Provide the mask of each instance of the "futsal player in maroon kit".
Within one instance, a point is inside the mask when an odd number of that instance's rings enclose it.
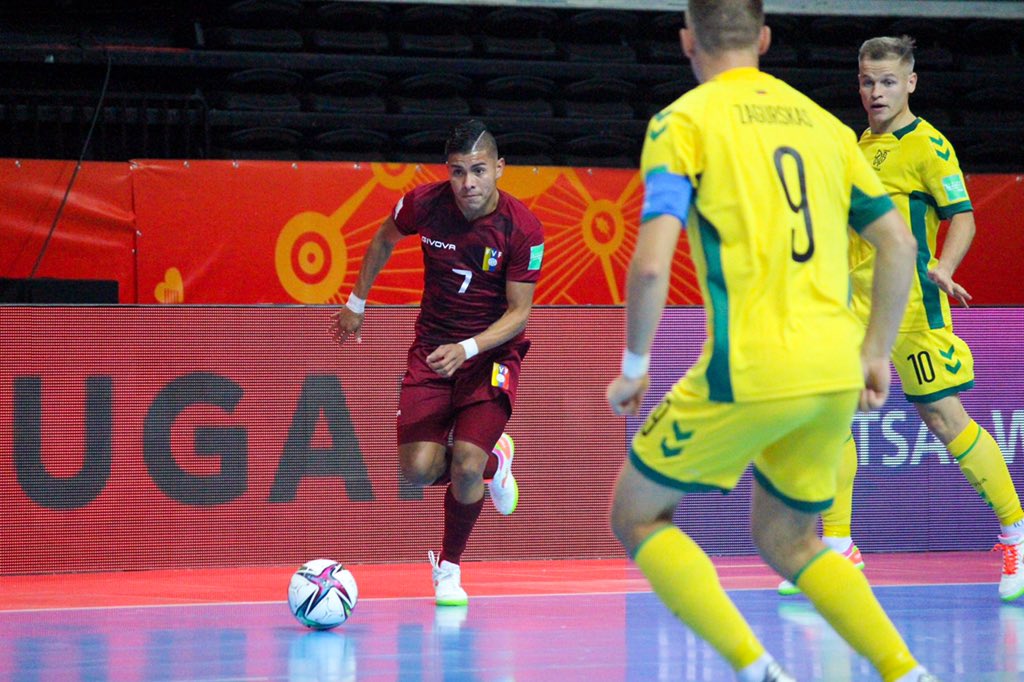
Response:
[[[437,605],[461,606],[469,601],[461,585],[460,559],[482,508],[485,481],[496,509],[507,516],[515,510],[520,492],[511,470],[515,444],[504,431],[515,399],[521,363],[530,346],[525,330],[543,260],[544,241],[541,223],[523,203],[496,187],[505,166],[492,135],[480,121],[472,120],[453,127],[444,146],[449,180],[422,185],[405,194],[373,237],[347,304],[332,316],[331,334],[338,343],[360,335],[366,299],[375,279],[402,237],[418,234],[424,257],[424,290],[400,395],[397,428],[400,468],[406,479],[419,486],[446,485],[441,555],[429,552]]]

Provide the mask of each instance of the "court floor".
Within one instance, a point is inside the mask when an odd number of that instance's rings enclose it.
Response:
[[[472,597],[468,608],[436,608],[431,600],[428,563],[352,566],[362,594],[350,621],[332,631],[314,632],[297,625],[283,599],[292,567],[275,567],[0,577],[0,681],[207,681],[276,680],[318,682],[358,680],[447,681],[727,681],[733,679],[729,667],[674,619],[649,591],[640,573],[624,560],[563,562],[465,563],[463,583]],[[943,681],[1001,682],[1024,678],[1024,604],[1001,604],[996,593],[1000,556],[982,552],[866,555],[867,573],[880,599],[916,653]],[[800,681],[852,682],[879,679],[864,660],[852,652],[801,597],[777,597],[775,576],[756,558],[715,558],[723,583],[767,646]]]

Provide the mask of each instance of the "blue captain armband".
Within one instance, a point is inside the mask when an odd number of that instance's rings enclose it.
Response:
[[[648,174],[645,179],[645,195],[642,209],[641,222],[666,214],[676,216],[685,226],[693,194],[693,185],[688,177],[670,173],[662,169],[655,169]]]

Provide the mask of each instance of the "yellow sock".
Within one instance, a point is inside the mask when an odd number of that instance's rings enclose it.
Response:
[[[837,476],[837,490],[832,506],[821,514],[824,536],[828,537],[851,538],[853,485],[858,466],[858,461],[855,441],[851,435],[844,445]]]
[[[674,526],[666,526],[651,534],[636,551],[633,559],[649,581],[658,597],[686,625],[715,649],[737,670],[752,664],[766,651],[721,586],[712,562],[694,541]]]
[[[951,455],[956,459],[964,476],[989,506],[993,509],[1002,525],[1008,526],[1024,519],[1024,513],[1005,461],[999,446],[989,433],[972,420],[969,424],[947,447]]]
[[[911,671],[917,664],[904,641],[876,599],[864,575],[838,553],[826,548],[798,572],[794,582],[836,631],[857,651],[871,662],[885,681],[894,680]]]

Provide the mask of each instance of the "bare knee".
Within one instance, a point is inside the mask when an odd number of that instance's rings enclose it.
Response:
[[[626,512],[625,506],[617,496],[613,501],[610,513],[610,526],[613,533],[620,543],[630,554],[636,545],[633,539],[633,530],[636,524],[632,520]]]
[[[429,443],[411,443],[400,447],[399,456],[401,474],[412,485],[423,487],[433,484],[444,472],[446,463],[445,458],[445,448],[439,444]]]
[[[630,496],[622,494],[616,494],[613,499],[610,514],[610,526],[613,533],[623,547],[630,556],[634,555],[640,544],[653,533],[667,524],[672,525],[672,509],[666,511],[643,509],[634,504]]]
[[[755,489],[751,523],[752,539],[759,553],[768,564],[784,577],[790,578],[813,558],[823,547],[815,532],[816,515],[792,509],[766,491],[758,485]]]
[[[627,460],[624,464],[616,481],[609,518],[612,531],[630,556],[634,556],[640,544],[654,532],[672,523],[672,515],[682,496],[680,491],[650,481]]]
[[[451,463],[450,474],[453,484],[459,486],[469,486],[482,481],[486,460],[486,454],[479,450],[463,452],[457,448]]]
[[[950,396],[932,403],[917,403],[916,407],[921,418],[927,427],[943,444],[947,445],[955,439],[970,423],[970,419],[957,396]]]
[[[452,479],[452,484],[456,489],[456,497],[463,501],[466,497],[473,498],[483,494],[483,469],[487,462],[487,454],[478,446],[463,440],[457,440],[452,448],[452,462],[450,472]]]

